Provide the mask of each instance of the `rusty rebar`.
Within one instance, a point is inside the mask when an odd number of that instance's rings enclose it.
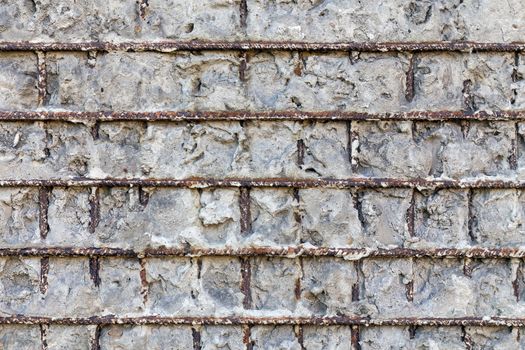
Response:
[[[523,280],[523,262],[524,261],[520,260],[517,263],[516,270],[516,274],[515,278],[512,282],[512,286],[514,297],[516,298],[516,302],[520,301],[521,288],[520,287]]]
[[[41,350],[48,350],[48,343],[47,339],[49,327],[49,325],[45,324],[40,324],[39,326],[40,330],[41,348]]]
[[[251,339],[251,330],[252,326],[250,324],[246,324],[244,325],[243,326],[243,344],[245,345],[245,349],[248,350],[252,350],[253,348],[253,343]]]
[[[48,289],[48,277],[50,264],[49,263],[49,256],[45,256],[40,259],[40,274],[39,287],[41,294],[46,294]]]
[[[239,199],[240,221],[240,230],[241,235],[246,236],[250,235],[252,230],[251,219],[251,200],[250,191],[251,193],[250,187],[241,187],[239,193]]]
[[[81,177],[72,179],[8,179],[0,180],[0,187],[132,187],[136,186],[151,187],[182,187],[195,188],[228,187],[236,188],[249,187],[268,187],[297,188],[301,189],[308,188],[387,188],[448,189],[525,189],[525,180],[493,178],[450,179],[436,178],[383,178],[353,177],[337,179],[333,178],[307,178],[303,179],[283,178],[190,178],[183,179],[165,178],[152,179],[148,178],[106,178],[98,179]],[[95,205],[97,201],[92,201],[93,214],[98,210]],[[99,223],[95,220],[91,222],[92,226]]]
[[[100,188],[96,187],[97,188],[92,188],[92,191],[89,197],[89,208],[90,206],[89,214],[90,220],[88,225],[90,233],[95,233],[97,227],[100,221]]]
[[[360,300],[361,294],[361,282],[362,264],[360,260],[356,260],[358,261],[354,261],[353,266],[355,272],[356,278],[356,279],[352,285],[351,294],[351,298],[352,302],[356,302]]]
[[[244,309],[248,310],[252,308],[253,304],[251,288],[251,260],[247,257],[243,257],[245,258],[241,258],[241,277],[240,288],[243,295],[243,305]]]
[[[339,325],[362,326],[425,326],[453,327],[464,326],[487,327],[525,327],[525,317],[502,317],[498,316],[439,318],[441,317],[410,317],[388,318],[375,318],[343,315],[333,316],[292,317],[288,316],[274,316],[270,317],[246,316],[211,317],[183,316],[163,316],[153,315],[149,316],[121,317],[111,315],[83,317],[53,317],[18,315],[0,317],[0,324],[20,324],[27,325],[40,324],[63,325],[96,325],[100,327],[106,325],[313,325],[322,326]]]
[[[245,258],[262,256],[287,258],[308,257],[337,257],[356,261],[367,258],[468,258],[477,259],[498,258],[505,259],[525,257],[525,249],[520,247],[497,248],[493,247],[449,248],[423,248],[419,249],[405,248],[392,248],[388,249],[316,247],[298,245],[300,246],[276,247],[253,247],[235,248],[229,247],[213,248],[179,247],[167,248],[169,247],[148,248],[142,251],[136,251],[128,249],[100,247],[88,247],[84,248],[64,247],[0,248],[0,257],[18,256],[27,257],[126,257],[133,258],[178,256],[183,257],[221,256],[228,256]],[[246,272],[248,273],[249,262],[245,262]]]
[[[94,333],[91,340],[91,350],[100,350],[101,346],[100,345],[100,340],[102,329],[102,324],[95,324],[97,325],[94,331]],[[67,325],[69,323],[63,323]]]
[[[101,282],[100,275],[100,260],[98,256],[96,257],[90,257],[89,260],[89,271],[90,277],[95,287],[99,287]]]
[[[147,278],[147,274],[146,259],[142,258],[139,258],[140,271],[139,276],[140,274],[141,288],[141,294],[143,298],[143,303],[146,304],[148,300],[149,284]]]
[[[193,329],[192,327],[193,348],[195,350],[200,350],[202,349],[201,338],[201,331],[198,329],[194,327]]]
[[[417,331],[417,326],[411,325],[408,327],[409,337],[411,339],[415,339]]]
[[[304,330],[303,325],[295,325],[294,328],[294,333],[301,350],[306,350],[306,348],[304,344]]]
[[[37,59],[37,72],[38,70],[37,80],[38,102],[38,106],[43,106],[46,100],[47,96],[47,56],[46,52],[36,51]]]
[[[347,52],[351,51],[368,52],[415,52],[447,51],[474,52],[513,52],[525,50],[525,42],[499,43],[493,42],[455,41],[400,42],[336,42],[332,43],[314,42],[286,41],[206,41],[198,40],[186,41],[164,40],[162,41],[140,41],[107,42],[99,41],[77,42],[40,42],[18,41],[6,41],[0,42],[0,51],[125,51],[129,52],[138,51],[150,51],[165,52],[211,50],[263,50],[286,51],[342,51]]]
[[[360,326],[358,325],[353,325],[351,328],[351,344],[352,350],[361,350],[360,339]]]
[[[416,218],[415,220],[416,212],[416,190],[412,188],[410,203],[406,213],[406,220],[408,233],[410,237],[415,237],[416,235],[415,228]]]
[[[405,98],[408,102],[412,102],[415,96],[415,71],[414,73],[416,62],[416,55],[412,54],[409,59],[409,64],[408,69],[406,73],[406,79]]]
[[[520,140],[519,123],[515,122],[517,123],[514,123],[514,137],[511,141],[511,151],[508,157],[508,161],[509,163],[510,169],[514,170],[518,169],[520,153],[519,151],[520,145]]]
[[[49,199],[51,192],[51,188],[47,187],[39,187],[39,227],[40,235],[41,239],[46,239],[49,232],[48,212],[49,208]]]
[[[303,120],[316,121],[353,121],[381,120],[398,121],[407,120],[428,121],[467,120],[492,121],[525,121],[525,111],[520,109],[514,110],[482,111],[470,112],[459,110],[425,111],[392,112],[376,113],[353,111],[298,111],[294,110],[272,111],[247,111],[243,110],[235,111],[104,111],[55,111],[51,110],[39,111],[0,111],[0,121],[69,121],[73,122],[80,121],[147,121],[151,122],[160,121],[238,121],[261,120],[275,121],[286,120],[299,121]]]
[[[405,285],[405,290],[406,298],[408,302],[412,303],[414,299],[414,282],[415,281],[411,280]]]
[[[461,328],[461,334],[462,332],[461,338],[465,345],[465,349],[468,350],[472,350],[474,345],[473,342],[472,337],[468,334],[466,330],[465,326],[464,324]]]
[[[246,33],[248,16],[248,11],[247,0],[240,0],[239,8],[239,12],[240,26],[243,32]]]
[[[147,19],[146,18],[147,13],[147,9],[149,5],[149,0],[140,0],[136,3],[138,3],[138,11],[139,17],[143,20]]]

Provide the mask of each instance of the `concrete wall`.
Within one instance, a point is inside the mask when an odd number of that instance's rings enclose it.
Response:
[[[0,349],[220,349],[224,350],[279,349],[514,349],[525,348],[525,282],[523,262],[525,239],[525,123],[524,59],[525,5],[522,1],[470,0],[375,1],[339,0],[223,0],[201,1],[159,0],[0,0],[0,319]]]

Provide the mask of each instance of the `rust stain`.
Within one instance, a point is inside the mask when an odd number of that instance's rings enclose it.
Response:
[[[98,140],[99,138],[100,124],[100,120],[95,120],[95,122],[91,128],[91,130],[90,131],[93,138],[93,140]]]
[[[467,193],[467,217],[468,233],[471,243],[476,244],[477,242],[477,238],[475,232],[476,218],[473,212],[474,205],[473,200],[474,202],[473,194],[474,196],[473,189],[469,187],[469,191]]]
[[[144,20],[146,17],[147,13],[147,9],[149,5],[149,0],[140,0],[138,1],[139,15],[142,20]]]
[[[405,286],[406,290],[406,297],[408,302],[413,302],[414,298],[414,283],[411,279]]]
[[[473,82],[469,79],[464,81],[463,82],[463,91],[462,89],[463,97],[463,101],[464,109],[465,107],[467,113],[472,113],[477,109],[473,94],[472,93],[472,88]]]
[[[511,141],[511,153],[508,158],[509,163],[511,170],[517,170],[518,166],[520,137],[519,129],[519,125],[518,123],[514,123],[514,137]]]
[[[200,350],[202,349],[201,340],[201,333],[199,329],[193,328],[192,329],[193,347],[194,350]]]
[[[138,191],[139,199],[139,203],[144,207],[146,207],[149,202],[150,196],[148,192],[144,190],[145,189],[141,186],[139,186]]]
[[[294,295],[296,300],[300,300],[301,298],[301,291],[302,287],[301,286],[301,282],[303,274],[304,267],[303,264],[303,259],[300,257],[298,257],[299,273],[295,280],[294,289]]]
[[[95,233],[96,227],[98,226],[100,219],[100,190],[97,186],[97,188],[92,189],[92,192],[89,198],[90,213],[90,217],[89,228],[90,233]]]
[[[246,82],[246,76],[247,66],[249,59],[248,52],[245,51],[241,53],[239,63],[239,78],[241,82]]]
[[[306,350],[304,343],[304,330],[302,325],[295,325],[294,328],[294,333],[301,350]]]
[[[49,205],[49,197],[51,192],[51,188],[47,187],[39,187],[39,221],[40,237],[45,240],[49,231],[48,213]]]
[[[239,16],[240,18],[240,25],[243,32],[246,32],[248,15],[248,11],[247,0],[240,0]]]
[[[244,297],[243,300],[243,307],[248,310],[252,308],[252,304],[251,281],[251,260],[248,258],[241,258],[241,291]]]
[[[351,329],[351,342],[352,350],[361,350],[360,339],[360,326],[358,325],[353,325]]]
[[[296,63],[293,71],[296,76],[302,76],[303,70],[305,65],[304,56],[303,52],[298,52],[297,58],[297,62]]]
[[[102,329],[101,324],[97,324],[97,326],[95,329],[93,336],[91,340],[91,350],[100,350],[100,341],[101,331]]]
[[[139,259],[140,269],[141,290],[141,293],[143,297],[143,303],[146,304],[148,299],[149,285],[147,279],[146,261],[143,257]]]
[[[240,218],[240,223],[241,235],[246,236],[250,234],[252,229],[251,224],[251,210],[250,187],[241,187],[239,196]]]
[[[352,284],[351,297],[352,295],[352,302],[356,302],[360,300],[361,290],[360,291],[362,268],[362,264],[360,260],[354,262],[354,270],[356,275],[356,279],[355,283]]]
[[[405,97],[408,102],[412,102],[415,96],[415,85],[414,80],[415,76],[414,72],[416,61],[416,54],[411,54],[409,62],[409,66],[406,75],[406,84]]]
[[[406,218],[408,233],[410,237],[414,237],[416,236],[415,229],[415,205],[416,191],[414,188],[412,191],[410,203],[408,210],[407,208]]]
[[[48,342],[47,340],[49,325],[45,324],[40,324],[39,326],[40,330],[41,346],[41,350],[48,350]]]
[[[474,345],[473,341],[471,337],[466,331],[465,325],[461,327],[462,337],[462,341],[464,342],[466,350],[472,350]]]
[[[89,269],[90,277],[96,287],[99,287],[101,282],[100,277],[99,270],[100,272],[100,262],[99,257],[90,257],[89,260]]]
[[[38,106],[43,106],[46,100],[47,96],[47,71],[46,52],[38,51],[36,52],[37,58],[37,66],[38,74],[37,79],[38,101]]]
[[[251,325],[248,324],[243,326],[243,342],[246,348],[246,350],[252,350],[253,348],[253,343],[251,339]]]
[[[301,202],[300,193],[299,189],[295,188],[293,189],[292,190],[292,195],[294,200],[296,204],[296,206],[294,206],[294,219],[297,224],[299,228],[299,232],[301,232],[303,226],[302,225],[302,221],[303,219],[301,211]]]
[[[472,262],[470,258],[465,258],[463,264],[463,272],[465,276],[471,278],[472,276],[473,267]]]
[[[304,165],[305,147],[304,141],[301,139],[297,141],[297,163],[299,167],[302,167]]]
[[[520,282],[523,278],[522,262],[521,260],[518,264],[516,271],[516,278],[512,281],[513,293],[518,303],[520,300]]]
[[[415,339],[417,330],[417,326],[410,325],[408,328],[409,328],[409,338],[411,339]]]
[[[42,257],[40,260],[40,281],[39,285],[41,294],[43,294],[47,293],[48,287],[48,283],[49,263],[49,257]]]
[[[357,136],[353,131],[352,125],[352,121],[351,120],[346,122],[347,130],[347,139],[348,137],[347,145],[347,149],[348,159],[350,163],[352,171],[354,172],[356,171],[355,167],[356,169],[355,163],[353,157],[353,147],[352,145]]]

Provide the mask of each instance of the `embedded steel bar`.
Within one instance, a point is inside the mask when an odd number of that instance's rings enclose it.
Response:
[[[317,317],[277,317],[232,316],[226,317],[175,317],[153,316],[126,317],[108,316],[98,316],[75,318],[60,318],[18,315],[0,317],[0,324],[22,324],[26,325],[39,324],[68,325],[182,325],[323,325],[350,325],[373,326],[478,326],[495,327],[499,326],[518,327],[525,326],[525,318],[489,317],[469,317],[447,318],[421,317],[423,318],[410,317],[381,319],[376,319],[365,317],[343,316]]]
[[[101,186],[114,187],[131,187],[135,186],[146,187],[178,187],[199,188],[222,187],[272,187],[295,188],[416,188],[421,189],[425,188],[432,189],[444,188],[465,189],[501,189],[520,189],[525,188],[525,180],[503,179],[499,178],[467,179],[460,180],[435,178],[429,179],[416,178],[412,179],[351,177],[343,179],[322,178],[302,179],[280,178],[227,178],[223,179],[207,178],[167,179],[107,178],[99,179],[83,178],[61,179],[36,179],[18,180],[10,179],[0,180],[0,187],[97,187]]]
[[[282,120],[293,120],[297,121],[306,120],[334,121],[369,120],[404,120],[427,121],[463,120],[512,121],[525,120],[525,110],[501,111],[479,111],[475,112],[461,111],[418,111],[383,113],[371,113],[351,111],[290,111],[269,111],[265,112],[237,111],[127,111],[120,112],[104,111],[99,112],[79,111],[0,111],[0,120],[5,121],[69,121],[73,122],[86,121],[148,121],[152,122],[159,121],[228,121],[261,120],[277,121]]]
[[[107,257],[136,257],[140,255],[132,250],[116,248],[107,248],[103,247],[99,248],[90,248],[55,247],[35,248],[26,247],[28,248],[0,248],[0,256],[4,257],[7,256],[37,256],[70,257],[100,257],[98,256]]]
[[[154,51],[165,52],[199,50],[272,50],[295,51],[351,51],[374,52],[407,51],[415,52],[434,51],[461,51],[472,52],[476,51],[493,52],[512,52],[525,50],[525,42],[498,43],[494,42],[450,41],[420,42],[378,42],[374,43],[356,42],[336,42],[332,43],[314,42],[286,41],[282,42],[276,41],[201,41],[197,40],[191,41],[179,41],[165,40],[163,41],[148,41],[138,42],[134,41],[120,42],[38,42],[18,41],[14,42],[6,41],[0,42],[0,51]]]
[[[272,256],[292,258],[301,257],[316,257],[321,256],[340,257],[349,260],[357,260],[367,258],[521,258],[525,257],[525,248],[495,248],[483,247],[461,248],[434,248],[420,249],[402,248],[380,249],[358,248],[331,248],[295,246],[288,247],[256,247],[234,248],[229,247],[219,248],[194,248],[190,247],[176,248],[159,247],[155,248],[148,248],[143,251],[136,251],[129,249],[97,247],[80,248],[68,247],[26,248],[0,248],[0,256],[24,256],[87,257],[135,257],[139,258],[150,257],[177,256],[195,257],[208,256],[232,256],[241,257],[264,256]]]

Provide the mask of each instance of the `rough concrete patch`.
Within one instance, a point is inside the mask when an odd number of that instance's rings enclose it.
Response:
[[[301,348],[294,334],[293,327],[287,326],[254,326],[252,330],[250,339],[254,342],[253,348],[254,350],[265,349],[270,349],[274,350],[281,349],[300,350]]]
[[[253,260],[252,267],[252,295],[254,303],[254,308],[258,310],[279,310],[283,311],[287,310],[292,311],[295,309],[297,302],[295,295],[296,281],[299,277],[299,267],[295,261],[289,259],[260,257]]]
[[[206,326],[202,328],[202,350],[220,350],[224,349],[229,350],[244,350],[245,346],[243,343],[243,331],[241,327],[237,326]]]
[[[415,238],[410,242],[412,247],[453,247],[458,248],[468,246],[475,242],[470,242],[468,223],[468,191],[464,190],[438,190],[436,191],[430,191],[416,192],[415,201]]]
[[[353,205],[353,194],[348,190],[326,189],[305,189],[299,191],[301,220],[302,231],[301,236],[301,243],[307,243],[315,246],[334,247],[355,246],[362,230],[357,211]]]
[[[184,350],[191,349],[193,344],[191,327],[181,326],[140,326],[116,325],[103,328],[100,337],[100,350],[117,350],[163,349]]]
[[[301,296],[302,302],[312,314],[333,316],[341,314],[350,315],[354,313],[356,306],[352,302],[352,287],[357,281],[357,274],[353,262],[335,258],[313,258],[313,259],[302,259],[303,271],[301,281]]]
[[[38,201],[38,190],[25,188],[2,188],[0,191],[0,224],[3,229],[0,234],[0,243],[2,247],[22,247],[40,243],[38,219],[39,208]]]
[[[197,290],[198,277],[198,268],[196,262],[186,258],[157,259],[147,259],[147,275],[146,279],[148,283],[148,300],[147,305],[150,312],[161,315],[186,314],[191,314],[197,312],[195,290]]]
[[[31,53],[0,53],[0,108],[3,110],[15,110],[36,108],[38,101],[37,78],[37,66],[36,55]]]
[[[296,219],[297,203],[293,196],[292,190],[284,189],[257,189],[251,189],[251,222],[252,231],[251,235],[248,239],[259,244],[268,245],[292,245],[297,244],[299,232],[299,224]]]
[[[89,348],[94,335],[96,326],[72,326],[50,325],[47,331],[46,341],[50,350],[83,350]]]

